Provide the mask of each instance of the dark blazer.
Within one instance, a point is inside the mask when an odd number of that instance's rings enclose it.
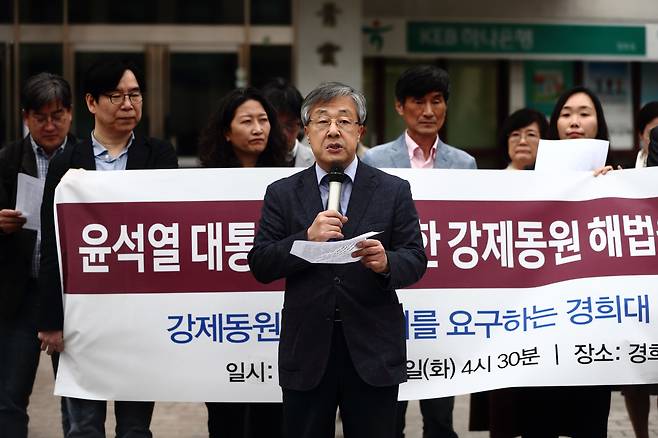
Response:
[[[7,319],[12,317],[22,302],[30,275],[32,259],[36,238],[36,231],[22,229],[17,232],[5,235],[0,232],[0,319]],[[17,177],[20,172],[34,177],[38,177],[36,159],[29,136],[23,139],[6,145],[0,151],[0,209],[15,209],[16,203]],[[77,141],[73,135],[69,134],[66,144],[70,146]]]
[[[96,169],[92,143],[90,139],[86,139],[71,147],[67,147],[64,152],[52,160],[46,180],[41,213],[42,242],[41,247],[41,263],[39,275],[39,311],[37,325],[39,331],[63,330],[63,316],[62,293],[57,252],[53,206],[55,189],[61,179],[68,170],[79,168],[90,170]],[[137,135],[128,151],[128,157],[126,169],[166,169],[178,167],[177,157],[173,147],[169,142]]]
[[[387,252],[390,269],[389,275],[376,274],[358,262],[342,265],[312,264],[289,254],[293,240],[306,240],[306,231],[323,207],[314,166],[270,185],[266,193],[259,227],[253,248],[249,254],[249,264],[256,279],[266,283],[285,277],[286,283],[279,352],[279,380],[283,389],[308,390],[316,387],[323,375],[329,359],[335,309],[340,309],[344,335],[357,372],[366,383],[375,386],[390,386],[406,381],[406,350],[404,316],[394,289],[408,286],[419,280],[425,271],[427,260],[423,249],[417,213],[412,198],[408,182],[359,162],[346,215],[349,219],[343,228],[343,235],[348,239],[368,231],[384,231],[373,238],[381,241]]]

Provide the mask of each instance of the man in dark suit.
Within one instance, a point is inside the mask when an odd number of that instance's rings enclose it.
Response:
[[[98,61],[86,72],[84,84],[85,101],[95,120],[94,129],[88,137],[72,147],[68,148],[52,162],[46,180],[41,215],[43,238],[39,288],[40,302],[38,324],[41,348],[49,353],[64,351],[62,293],[57,252],[53,206],[55,188],[68,169],[78,168],[101,171],[138,169],[177,168],[177,160],[172,144],[133,132],[142,117],[142,104],[145,84],[140,71],[131,63],[111,59]],[[66,402],[70,423],[69,437],[105,437],[104,425],[106,412],[106,402],[102,401],[67,398]],[[153,402],[115,402],[116,437],[152,437],[149,427],[153,409]]]
[[[38,272],[40,241],[38,231],[23,228],[26,221],[23,212],[16,210],[18,173],[45,180],[50,160],[76,141],[69,131],[72,119],[72,106],[70,86],[62,77],[48,73],[41,73],[28,79],[22,91],[22,107],[23,121],[29,132],[24,139],[7,145],[0,150],[0,432],[1,436],[26,437],[28,430],[27,407],[35,376],[40,354],[36,328],[37,294],[36,279]]]
[[[336,83],[327,83],[318,87],[307,96],[302,106],[302,121],[316,160],[316,165],[270,185],[265,196],[260,225],[249,260],[253,276],[266,283],[285,276],[286,285],[279,353],[279,382],[283,389],[284,427],[289,438],[306,437],[334,437],[335,411],[339,406],[346,437],[393,437],[398,385],[406,380],[406,353],[404,316],[395,291],[419,280],[425,271],[427,260],[423,249],[417,214],[407,182],[361,163],[356,157],[356,150],[366,116],[365,98],[351,87]],[[311,264],[290,254],[291,244],[296,240],[323,242],[351,238],[368,231],[382,231],[379,235],[361,242],[352,256],[361,257],[361,261],[342,265]],[[326,175],[334,165],[342,167],[346,176],[340,198],[340,212],[326,209],[328,191]]]

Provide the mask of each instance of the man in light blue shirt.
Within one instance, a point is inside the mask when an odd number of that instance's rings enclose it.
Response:
[[[90,112],[94,117],[94,129],[86,139],[66,150],[52,162],[47,176],[41,213],[43,237],[41,264],[39,275],[39,295],[40,301],[38,323],[41,348],[49,354],[63,351],[65,347],[63,335],[63,309],[59,262],[57,254],[53,208],[55,188],[68,169],[79,168],[95,171],[108,171],[134,169],[177,168],[177,160],[175,151],[170,143],[138,134],[133,132],[141,119],[145,84],[139,69],[132,63],[110,59],[101,59],[87,71],[84,85],[85,101]],[[106,401],[65,398],[71,427],[66,437],[104,438],[105,434]],[[137,437],[151,438],[150,425],[154,402],[126,401],[115,401],[116,433],[117,438]]]

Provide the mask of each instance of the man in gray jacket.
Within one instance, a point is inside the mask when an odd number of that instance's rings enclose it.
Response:
[[[395,109],[404,120],[407,130],[395,140],[372,148],[363,156],[363,162],[372,166],[387,168],[452,168],[475,169],[476,165],[474,158],[465,152],[442,142],[438,134],[445,121],[449,91],[449,78],[447,72],[435,66],[416,66],[407,70],[401,75],[396,84],[396,96]]]
[[[394,141],[371,148],[362,159],[364,163],[380,168],[443,168],[476,169],[475,159],[467,153],[442,142],[438,134],[445,121],[449,91],[449,76],[445,71],[437,67],[423,65],[410,68],[401,75],[396,84],[396,110],[405,122],[406,130]],[[444,398],[421,400],[420,407],[423,419],[423,438],[457,438],[453,428],[452,415],[454,404],[454,396]],[[407,402],[398,402],[396,437],[404,438],[405,417]]]

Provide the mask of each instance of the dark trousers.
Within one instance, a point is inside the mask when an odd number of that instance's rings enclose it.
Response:
[[[208,414],[208,426],[209,438],[245,438],[246,403],[226,403],[206,402]]]
[[[28,422],[27,408],[38,366],[40,351],[40,343],[38,339],[35,323],[36,307],[36,290],[32,287],[28,287],[26,298],[14,318],[10,320],[0,320],[0,436],[21,438],[27,436]]]
[[[79,399],[67,397],[65,401],[69,422],[69,431],[66,438],[105,438],[105,425],[107,402],[103,401]],[[150,424],[154,406],[154,402],[119,401],[115,401],[114,406],[116,422],[116,438],[151,438]]]
[[[60,408],[62,424],[63,436],[66,437],[70,429],[70,425],[68,416],[67,409],[66,397],[61,397],[60,404]],[[54,352],[51,356],[51,360],[53,371],[53,375],[56,379],[59,360],[59,352]]]
[[[419,403],[423,421],[423,438],[457,438],[457,435],[453,428],[453,419],[454,397],[446,397],[442,398],[420,400]],[[405,418],[408,403],[405,401],[399,401],[397,408],[396,433],[396,438],[404,438]]]
[[[285,437],[290,438],[334,438],[335,432],[336,409],[340,409],[345,438],[393,438],[395,430],[395,418],[398,390],[398,385],[379,387],[370,386],[362,380],[355,369],[345,342],[341,324],[335,322],[330,358],[325,373],[318,386],[308,391],[297,391],[283,388],[283,409]]]
[[[282,413],[282,403],[231,403],[207,402],[209,438],[258,438],[262,437],[275,438],[283,438]]]
[[[607,438],[607,428],[611,399],[611,391],[609,386],[572,386],[570,387],[552,387],[528,388],[525,392],[527,411],[522,420],[523,438],[556,438],[560,436],[568,436],[574,438]]]
[[[247,408],[246,419],[246,438],[260,438],[264,437],[271,438],[284,438],[283,425],[283,407],[282,403],[249,403]]]

